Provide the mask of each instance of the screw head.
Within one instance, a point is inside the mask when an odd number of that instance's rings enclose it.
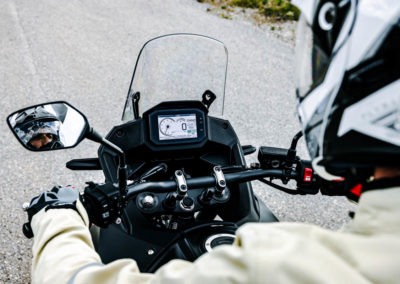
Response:
[[[121,130],[118,130],[116,133],[116,134],[118,137],[122,137],[124,134],[125,133]]]

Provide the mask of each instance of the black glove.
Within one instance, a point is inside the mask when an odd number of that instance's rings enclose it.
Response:
[[[80,195],[78,190],[71,186],[61,187],[63,186],[56,186],[50,191],[41,193],[41,194],[31,200],[29,206],[24,208],[28,215],[28,222],[23,225],[23,231],[24,235],[28,238],[33,238],[33,232],[31,226],[31,221],[34,215],[40,211],[44,208],[47,208],[44,210],[67,208],[76,210],[78,212],[76,206],[76,202]]]

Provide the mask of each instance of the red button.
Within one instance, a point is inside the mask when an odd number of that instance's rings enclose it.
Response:
[[[358,184],[354,186],[350,191],[350,192],[359,197],[360,195],[361,197],[362,189],[362,184]]]
[[[304,176],[303,181],[306,182],[311,182],[312,174],[313,174],[313,170],[309,168],[305,168],[304,171]]]

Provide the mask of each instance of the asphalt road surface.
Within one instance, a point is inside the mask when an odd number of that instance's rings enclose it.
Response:
[[[295,113],[294,84],[294,52],[292,44],[282,41],[272,34],[244,21],[223,19],[217,15],[208,13],[204,4],[186,0],[142,0],[134,1],[124,0],[106,1],[2,0],[0,4],[0,92],[1,124],[0,153],[1,157],[0,180],[0,282],[15,283],[28,283],[30,278],[31,241],[23,237],[21,227],[27,218],[21,209],[21,204],[40,192],[56,185],[74,184],[82,189],[85,181],[92,180],[98,182],[103,180],[102,174],[97,172],[73,172],[65,168],[65,163],[73,158],[96,157],[98,145],[89,141],[84,141],[74,149],[53,152],[37,153],[27,151],[18,143],[5,123],[8,114],[23,107],[48,101],[66,100],[85,114],[92,125],[104,136],[114,125],[119,124],[129,83],[140,47],[149,39],[164,34],[180,32],[203,34],[219,39],[225,43],[229,51],[229,62],[226,95],[225,116],[230,120],[243,144],[263,145],[283,147],[289,146],[292,136],[300,129]],[[316,196],[291,196],[255,183],[257,192],[280,220],[312,223],[336,230],[348,220],[348,211],[356,208],[343,198]],[[304,144],[300,144],[300,154],[305,155]]]

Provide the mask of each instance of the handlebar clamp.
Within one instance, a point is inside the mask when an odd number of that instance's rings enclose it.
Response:
[[[216,180],[216,190],[215,194],[217,197],[221,197],[223,194],[226,187],[226,182],[225,177],[222,170],[220,166],[215,166],[213,169],[214,176]]]
[[[185,177],[182,171],[181,170],[177,170],[176,172],[175,170],[175,178],[177,186],[177,190],[175,192],[169,193],[163,203],[164,207],[165,208],[169,210],[174,209],[176,205],[176,201],[180,201],[184,199],[187,194],[188,189]]]
[[[184,175],[182,171],[181,170],[177,170],[176,172],[175,170],[175,177],[177,184],[176,200],[181,200],[186,196],[188,187],[187,186],[186,180]]]

